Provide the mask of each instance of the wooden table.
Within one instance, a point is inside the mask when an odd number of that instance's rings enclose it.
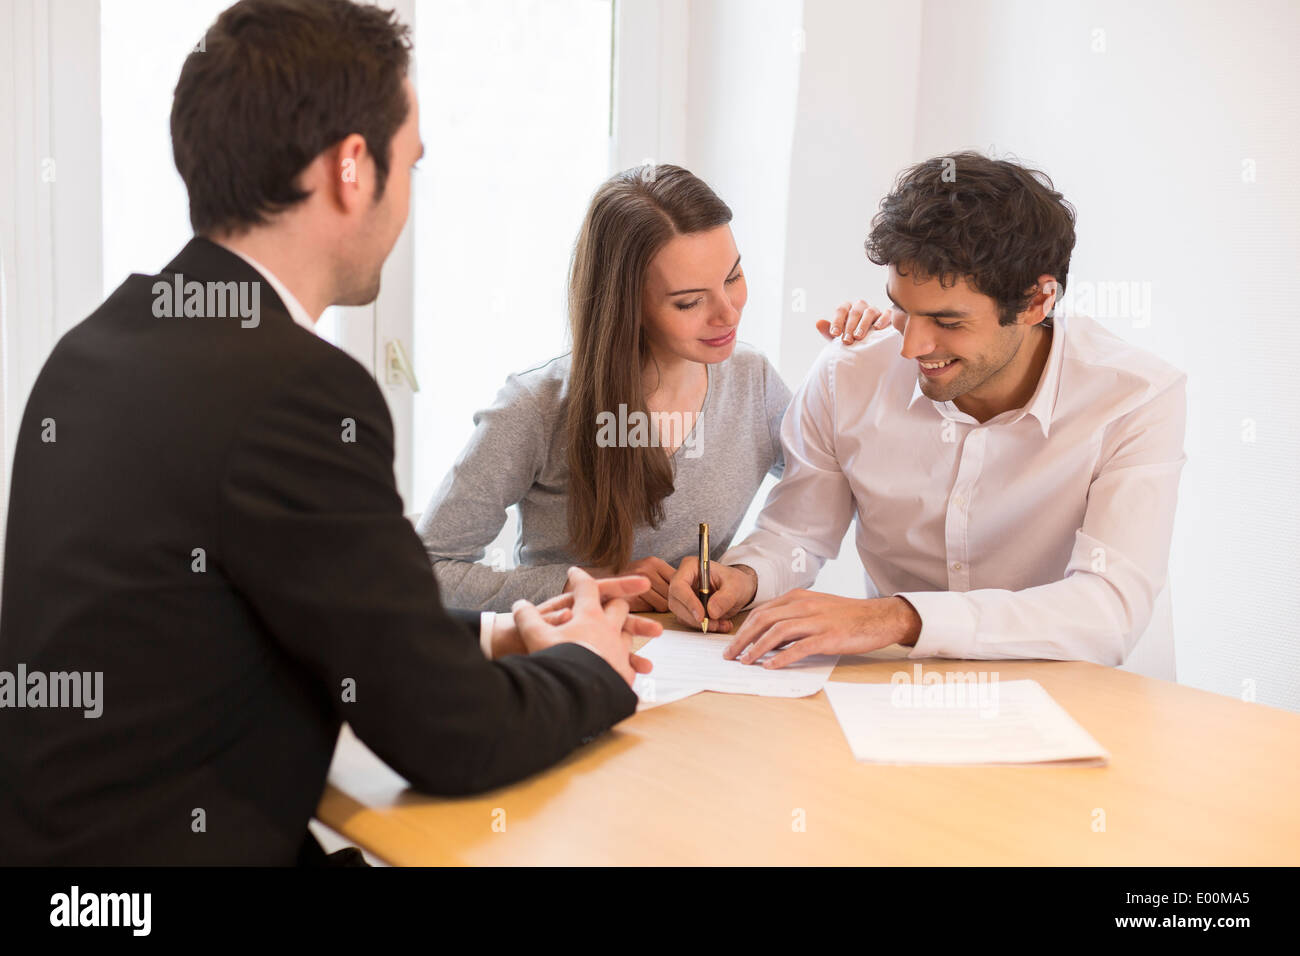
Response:
[[[345,728],[317,815],[321,821],[385,861],[398,865],[513,864],[1185,865],[1300,864],[1300,715],[1082,662],[926,660],[923,669],[997,672],[1001,680],[1034,678],[1113,755],[1106,768],[877,766],[855,763],[824,693],[796,700],[706,693],[636,714],[547,771],[511,786],[469,798],[443,799],[416,793]],[[902,647],[892,647],[871,655],[840,658],[833,681],[888,682],[895,671],[914,667]]]

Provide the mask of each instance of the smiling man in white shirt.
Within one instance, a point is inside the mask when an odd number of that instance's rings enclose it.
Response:
[[[883,313],[860,300],[818,326],[832,337],[790,405],[781,430],[787,471],[766,502],[753,533],[711,566],[710,629],[730,632],[732,615],[757,603],[723,654],[750,664],[779,648],[762,666],[781,667],[814,653],[863,653],[895,643],[914,646],[910,657],[1079,659],[1117,666],[1134,649],[1165,580],[1183,453],[1186,375],[1154,356],[1128,344],[1086,316],[1052,316],[1074,245],[1074,211],[1044,174],[973,152],[930,159],[905,171],[875,218],[865,247],[872,262],[890,267],[886,291],[893,307]],[[854,517],[857,548],[876,598],[856,599],[807,590],[826,561],[835,556]],[[671,582],[671,608],[680,619],[698,626],[705,611],[692,591],[699,575],[696,559],[685,559]],[[898,331],[862,342],[869,329],[891,325]]]

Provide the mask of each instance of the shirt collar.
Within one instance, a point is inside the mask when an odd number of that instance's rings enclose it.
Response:
[[[1038,421],[1044,437],[1048,437],[1058,395],[1067,324],[1064,315],[1057,315],[1051,320],[1052,338],[1049,354],[1034,394],[1024,408],[1011,413],[1012,417],[998,424],[1014,424],[1026,415],[1031,415]],[[935,402],[931,399],[931,404],[946,418],[968,417],[952,402]],[[909,410],[924,394],[917,378],[914,382],[914,389],[908,404]]]
[[[269,269],[253,258],[237,249],[223,245],[224,249],[240,257],[260,274],[267,282],[279,297],[294,321],[316,335],[316,324],[299,301]]]

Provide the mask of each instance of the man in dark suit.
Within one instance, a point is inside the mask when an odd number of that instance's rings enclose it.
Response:
[[[370,303],[378,292],[379,269],[406,221],[411,167],[422,151],[414,90],[406,77],[409,41],[390,13],[344,0],[245,0],[223,13],[182,70],[171,115],[175,157],[189,193],[196,237],[156,276],[133,275],[54,348],[28,400],[14,463],[0,620],[0,672],[25,675],[0,690],[0,863],[292,863],[322,856],[305,828],[318,802],[341,721],[419,789],[454,795],[499,786],[546,767],[634,711],[632,634],[657,634],[659,625],[628,615],[625,599],[650,587],[643,577],[595,581],[575,568],[568,594],[491,619],[444,609],[424,551],[404,516],[394,481],[392,427],[383,396],[364,367],[314,334],[313,322],[328,305]],[[70,707],[53,692],[60,675],[78,674],[95,706]]]

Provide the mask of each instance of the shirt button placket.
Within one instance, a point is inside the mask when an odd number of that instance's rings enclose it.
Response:
[[[972,490],[982,469],[987,432],[982,428],[975,428],[968,433],[962,445],[958,474],[948,503],[946,526],[946,537],[948,590],[962,592],[970,590],[969,542],[969,516],[968,505]]]

